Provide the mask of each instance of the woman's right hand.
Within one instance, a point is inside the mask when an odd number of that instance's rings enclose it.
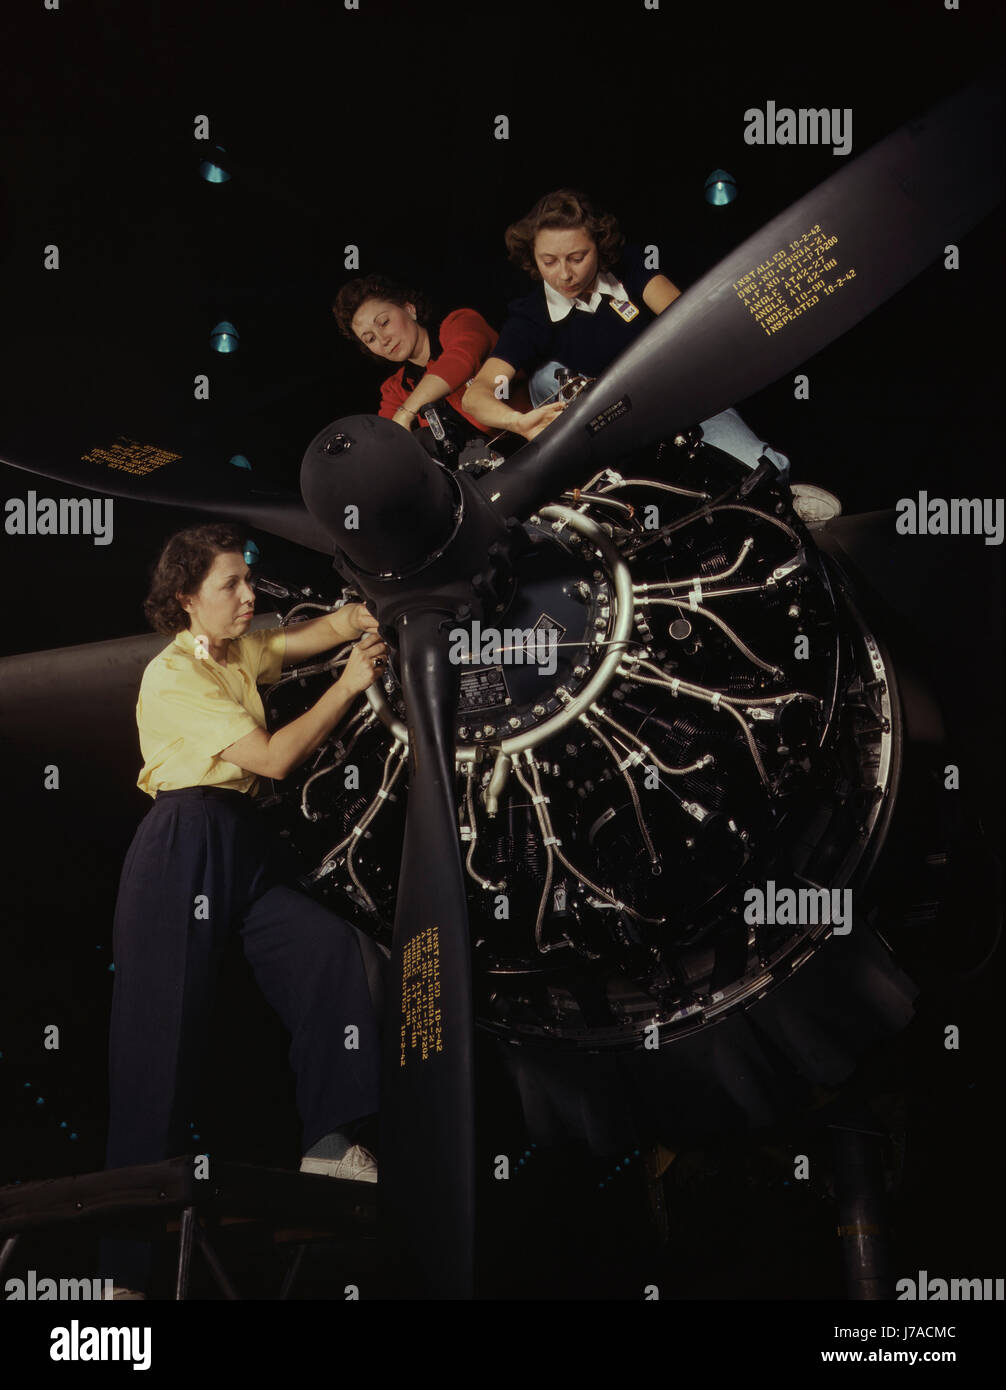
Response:
[[[566,407],[563,402],[552,402],[532,410],[522,415],[516,429],[526,440],[530,441],[558,417]]]
[[[361,694],[384,672],[387,654],[387,646],[377,633],[370,632],[365,634],[352,647],[349,658],[336,684],[352,695]]]

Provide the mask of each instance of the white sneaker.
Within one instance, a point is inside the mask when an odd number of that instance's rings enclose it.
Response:
[[[113,1286],[109,1298],[113,1300],[122,1301],[134,1301],[141,1300],[145,1301],[147,1296],[144,1292],[139,1291],[123,1286]]]
[[[816,525],[833,519],[842,514],[841,502],[834,494],[816,485],[801,483],[791,485],[793,508],[797,516],[807,525]]]
[[[352,1145],[341,1159],[313,1157],[303,1157],[300,1167],[300,1172],[324,1175],[344,1180],[351,1180],[378,1183],[378,1169],[374,1155],[360,1145]]]

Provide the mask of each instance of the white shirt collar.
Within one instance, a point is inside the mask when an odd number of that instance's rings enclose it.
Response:
[[[552,322],[557,322],[567,317],[573,307],[588,313],[594,313],[601,303],[603,295],[610,295],[619,300],[627,300],[628,296],[624,286],[608,272],[601,272],[598,277],[594,291],[586,303],[579,299],[572,301],[543,281],[543,285],[549,317]]]

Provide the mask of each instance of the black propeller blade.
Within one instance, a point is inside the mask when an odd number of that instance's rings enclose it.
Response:
[[[305,508],[299,496],[259,479],[254,472],[224,464],[198,442],[189,443],[184,428],[151,442],[150,433],[133,425],[138,437],[119,432],[124,426],[103,419],[92,424],[77,415],[63,415],[49,407],[43,432],[36,422],[19,427],[6,420],[0,462],[71,487],[111,496],[192,510],[219,519],[231,519],[331,556],[331,539]]]
[[[393,938],[382,1106],[381,1196],[393,1230],[404,1237],[406,1250],[421,1278],[419,1291],[426,1297],[471,1298],[473,1290],[474,1222],[474,1092],[469,924],[457,821],[454,720],[460,671],[449,663],[443,613],[421,612],[404,615],[399,623],[400,671],[408,715],[410,746],[409,798]]]
[[[341,570],[353,575],[389,637],[396,645],[409,730],[410,770],[407,817],[396,908],[385,1039],[384,1084],[381,1105],[381,1200],[408,1261],[418,1296],[466,1298],[472,1295],[474,1252],[474,1089],[469,927],[465,874],[460,852],[455,781],[455,719],[460,671],[448,658],[450,626],[501,604],[510,580],[509,554],[520,528],[506,527],[467,474],[448,475],[401,427],[370,415],[335,421],[314,439],[305,454],[300,480],[305,501],[332,536]]]
[[[774,219],[684,293],[560,418],[480,483],[501,514],[522,517],[631,450],[654,442],[746,398],[804,361],[853,326],[924,269],[1001,201],[1000,163],[997,152],[1001,99],[999,85],[990,79],[967,89],[878,143]]]

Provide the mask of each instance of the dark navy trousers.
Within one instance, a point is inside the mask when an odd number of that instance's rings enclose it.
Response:
[[[115,977],[110,1034],[110,1116],[106,1166],[112,1168],[157,1161],[191,1149],[188,1127],[205,1051],[217,974],[228,937],[237,931],[258,984],[288,1030],[305,1151],[326,1134],[378,1110],[380,1046],[367,977],[355,932],[344,920],[285,884],[279,851],[247,795],[218,788],[198,787],[160,793],[137,829],[122,870],[114,924]],[[140,1273],[112,1269],[117,1282],[139,1281]],[[358,1047],[346,1047],[349,1026],[358,1028]],[[119,1242],[105,1242],[102,1263],[108,1266],[108,1251]]]

